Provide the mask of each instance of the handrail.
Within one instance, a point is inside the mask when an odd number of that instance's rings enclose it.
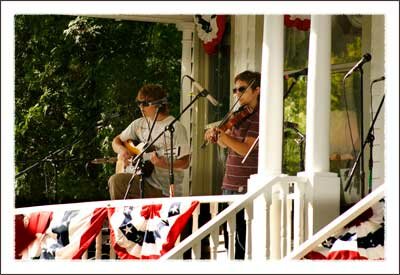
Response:
[[[249,190],[247,193],[242,195],[229,206],[215,217],[214,219],[209,221],[196,231],[186,238],[176,246],[168,252],[159,259],[175,259],[174,255],[180,251],[185,251],[191,248],[197,240],[202,239],[209,235],[216,226],[220,226],[227,221],[228,216],[235,214],[243,208],[249,201],[253,201],[257,197],[263,193],[275,183],[281,181],[283,177],[288,180],[293,179],[294,181],[298,181],[300,177],[294,177],[283,175],[278,176],[270,177],[266,179],[267,184],[263,184],[258,186],[253,190]]]
[[[338,230],[342,228],[361,214],[374,204],[384,197],[384,184],[383,184],[369,194],[349,209],[336,219],[324,227],[322,229],[309,239],[296,248],[282,260],[286,260],[301,259],[314,248],[321,243],[330,236],[334,234]]]
[[[91,202],[70,203],[66,204],[58,204],[39,206],[17,208],[14,210],[14,214],[22,214],[43,211],[54,211],[55,209],[62,210],[62,209],[67,210],[85,208],[90,208],[115,207],[127,206],[131,205],[142,204],[157,204],[165,202],[174,202],[195,201],[199,201],[200,203],[221,202],[227,202],[235,200],[242,195],[216,195],[212,196],[202,196],[180,197],[175,197],[171,198],[167,197],[163,198],[154,198],[138,199],[116,200],[95,201]]]

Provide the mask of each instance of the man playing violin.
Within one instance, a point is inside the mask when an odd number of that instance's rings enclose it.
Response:
[[[171,151],[170,144],[170,131],[165,131],[165,128],[174,120],[173,116],[169,115],[167,103],[167,95],[165,90],[159,85],[147,84],[140,88],[137,95],[136,100],[142,114],[142,117],[135,120],[124,130],[113,139],[112,145],[113,149],[118,155],[118,159],[122,160],[124,168],[131,165],[131,161],[135,157],[126,145],[128,140],[132,140],[144,144],[149,144],[164,131],[163,135],[155,141],[154,146],[155,151],[149,154],[148,161],[153,167],[152,172],[148,175],[135,174],[137,172],[127,172],[117,173],[111,176],[108,182],[110,195],[111,199],[124,199],[130,181],[131,185],[126,198],[140,198],[142,193],[144,198],[168,196],[172,195],[177,196],[183,196],[183,185],[184,169],[188,168],[190,160],[190,154],[187,135],[185,127],[178,121],[174,122],[173,141],[174,147]],[[179,155],[174,157],[173,167],[174,173],[173,194],[170,194],[170,188],[169,165],[170,157],[166,154],[160,154],[159,152],[165,152],[174,153],[179,146]],[[141,176],[144,184],[139,184]],[[143,193],[140,191],[143,186]]]
[[[251,71],[245,71],[238,74],[234,79],[235,86],[233,93],[236,100],[240,105],[239,111],[232,115],[232,119],[228,119],[226,124],[219,127],[208,129],[205,134],[205,139],[210,142],[215,143],[224,148],[228,149],[225,172],[222,185],[222,192],[224,195],[243,194],[247,192],[247,182],[250,176],[257,173],[258,161],[258,147],[254,148],[242,165],[242,161],[257,138],[259,134],[259,105],[260,83],[260,73]],[[244,218],[244,211],[242,210],[237,215],[236,224],[237,222],[237,230],[235,250],[235,259],[244,259],[245,232],[246,228]],[[229,123],[229,127],[225,126]]]

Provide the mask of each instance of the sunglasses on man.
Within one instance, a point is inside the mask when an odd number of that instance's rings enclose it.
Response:
[[[238,92],[242,93],[246,90],[248,86],[247,87],[243,86],[241,86],[237,88],[233,88],[233,94],[237,93]]]
[[[167,100],[164,96],[164,98],[152,101],[146,101],[136,100],[136,104],[139,106],[145,107],[152,106],[157,105],[155,106],[160,106],[164,104],[167,104]]]

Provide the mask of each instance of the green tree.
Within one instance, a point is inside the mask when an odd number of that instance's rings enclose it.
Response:
[[[111,139],[135,118],[139,116],[134,101],[138,88],[145,83],[155,83],[163,85],[169,92],[172,114],[176,115],[179,111],[181,35],[174,26],[153,23],[126,21],[116,21],[108,19],[51,15],[17,15],[15,20],[15,156],[17,177],[15,185],[16,207],[34,205],[108,199],[107,179],[114,171],[114,165],[94,165],[89,162],[94,158],[114,156],[111,146]],[[108,121],[103,125],[96,126],[97,121],[106,119],[111,114],[121,114],[118,118]],[[20,173],[48,155],[52,152],[57,152],[26,172]]]

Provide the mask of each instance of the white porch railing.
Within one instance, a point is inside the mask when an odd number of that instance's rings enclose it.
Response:
[[[227,259],[234,259],[234,254],[236,227],[236,213],[244,209],[245,213],[246,227],[246,236],[245,259],[251,259],[253,254],[258,253],[252,249],[252,243],[257,241],[257,234],[266,234],[268,242],[266,249],[268,255],[274,255],[273,258],[282,258],[295,247],[299,246],[304,240],[304,233],[306,229],[306,225],[305,221],[307,212],[305,206],[309,200],[305,195],[306,180],[299,177],[279,176],[274,178],[265,184],[241,196],[227,208],[218,215],[161,257],[161,259],[182,259],[183,255],[187,250],[192,249],[193,253],[193,259],[200,259],[201,251],[201,240],[210,236],[210,257],[213,261],[217,259],[217,255],[216,251],[220,226],[227,222],[228,234],[228,244]],[[268,220],[268,224],[267,228],[252,228],[252,220],[259,217],[253,217],[253,200],[261,196],[265,197],[265,207]]]
[[[327,225],[309,239],[296,248],[283,259],[288,260],[300,259],[330,236],[335,234],[339,230],[340,230],[347,224],[352,221],[361,214],[384,197],[384,185],[381,185],[349,209],[336,219]]]
[[[253,254],[258,252],[252,250],[252,243],[258,234],[269,234],[270,247],[266,248],[274,255],[279,255],[278,258],[282,258],[295,247],[304,241],[304,233],[306,221],[305,211],[306,199],[304,190],[306,181],[302,178],[296,177],[279,176],[262,186],[244,195],[202,196],[166,198],[106,201],[53,205],[23,208],[15,209],[15,215],[43,211],[56,211],[76,209],[126,206],[131,204],[136,205],[161,204],[167,201],[199,201],[200,203],[192,214],[192,234],[180,242],[169,252],[160,258],[165,259],[182,259],[185,252],[191,249],[191,259],[201,259],[203,254],[208,258],[216,260],[223,258],[234,259],[234,251],[236,220],[236,215],[241,209],[245,209],[245,214],[247,234],[246,239],[246,259],[251,259]],[[82,259],[115,259],[116,255],[109,243],[109,229],[107,219],[96,240],[93,253],[93,247],[83,254]],[[253,209],[253,199],[263,195],[266,199],[266,207],[270,222],[268,228],[253,230],[257,233],[252,233]],[[208,204],[209,211],[208,215],[212,218],[206,224],[199,228],[200,209],[203,204]],[[224,246],[220,244],[223,240],[220,226],[227,221],[229,245],[227,252]],[[218,203],[227,203],[231,205],[218,215]],[[209,236],[209,241],[202,245],[201,241]],[[107,249],[106,253],[103,252],[104,245]]]

